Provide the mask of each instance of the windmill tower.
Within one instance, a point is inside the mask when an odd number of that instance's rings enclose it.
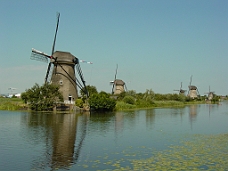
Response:
[[[110,81],[110,82],[113,86],[112,87],[112,93],[111,91],[112,95],[122,94],[120,93],[125,92],[126,85],[124,81],[120,79],[116,79],[118,67],[118,64],[116,70],[116,71],[114,79],[114,81]]]
[[[199,92],[196,86],[192,85],[191,86],[192,79],[192,75],[190,78],[190,83],[188,87],[189,87],[188,94],[189,97],[193,99],[198,97],[199,93]]]
[[[214,92],[210,91],[210,85],[209,88],[209,92],[208,92],[204,94],[208,94],[208,95],[207,99],[210,100],[212,100],[214,96]]]
[[[88,98],[88,94],[87,92],[84,78],[80,67],[78,58],[72,55],[71,53],[67,52],[59,51],[55,51],[55,45],[58,28],[59,23],[60,13],[57,13],[57,22],[52,49],[51,55],[49,55],[43,52],[33,49],[32,48],[32,52],[31,59],[41,61],[47,62],[49,61],[45,78],[45,83],[49,83],[59,85],[59,89],[63,96],[64,102],[67,103],[74,103],[74,101],[78,98],[78,94],[77,87],[79,87],[87,96]],[[76,78],[75,73],[75,67],[80,79],[80,80]]]
[[[179,95],[185,95],[186,90],[183,90],[182,87],[182,83],[181,81],[181,85],[179,90],[175,90],[173,91],[178,91],[179,93]]]

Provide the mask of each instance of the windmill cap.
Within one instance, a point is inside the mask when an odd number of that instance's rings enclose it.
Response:
[[[193,86],[189,86],[189,89],[192,90],[196,90],[197,88],[198,87],[191,85]]]
[[[66,63],[64,62],[71,63],[75,63],[73,64],[78,63],[78,58],[77,58],[74,56],[69,52],[56,51],[53,55],[53,56],[56,60],[58,62],[62,62]]]
[[[119,85],[125,85],[125,82],[119,79],[116,79],[114,82],[114,84]]]

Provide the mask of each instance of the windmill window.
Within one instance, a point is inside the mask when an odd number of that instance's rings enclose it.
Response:
[[[60,85],[63,85],[63,81],[61,79],[59,82]]]

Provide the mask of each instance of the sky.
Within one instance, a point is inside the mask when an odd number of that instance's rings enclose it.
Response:
[[[109,82],[114,80],[117,65],[118,63],[117,79],[122,79],[126,84],[127,90],[134,90],[138,93],[151,89],[157,94],[178,93],[172,90],[179,89],[182,81],[182,89],[187,90],[192,75],[192,84],[198,87],[199,93],[203,95],[210,90],[219,95],[228,95],[228,16],[228,0],[222,0],[101,0],[77,0],[73,1],[67,0],[41,0],[37,1],[25,0],[0,0],[0,94],[10,94],[9,86],[15,88],[14,93],[20,93],[30,88],[36,83],[43,85],[48,64],[30,59],[32,47],[50,55],[52,47],[57,19],[56,14],[60,11],[60,20],[56,43],[55,50],[69,52],[81,60],[93,62],[94,64],[80,63],[81,68],[87,85],[95,86],[99,92],[102,91],[111,92],[112,87]]]

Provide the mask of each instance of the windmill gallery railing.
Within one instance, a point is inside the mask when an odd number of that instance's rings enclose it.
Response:
[[[75,101],[68,100],[64,100],[64,104],[75,104]]]

